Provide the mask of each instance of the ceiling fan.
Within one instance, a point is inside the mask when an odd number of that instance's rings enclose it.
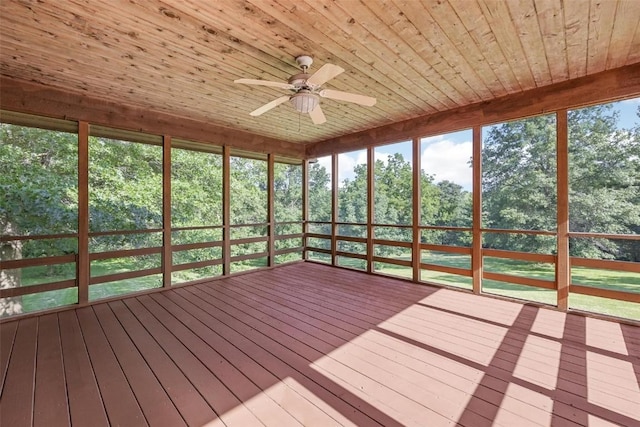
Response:
[[[327,63],[312,75],[306,73],[314,60],[309,56],[304,55],[295,58],[303,73],[292,75],[287,83],[253,79],[238,79],[233,83],[267,86],[290,90],[294,93],[280,97],[266,104],[251,112],[250,116],[258,116],[289,100],[298,112],[309,114],[314,124],[318,125],[326,122],[326,118],[319,104],[320,98],[325,98],[354,103],[365,106],[374,106],[377,100],[372,97],[329,89],[321,89],[322,85],[345,71],[339,66]]]

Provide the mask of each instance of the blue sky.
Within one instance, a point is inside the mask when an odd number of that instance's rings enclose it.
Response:
[[[472,176],[470,166],[468,162],[472,155],[472,130],[461,131],[421,139],[421,167],[429,174],[434,175],[436,182],[447,180],[460,184],[467,190],[471,190]],[[353,152],[340,154],[338,162],[340,181],[354,178],[353,169],[356,164],[366,163],[366,149]],[[614,103],[614,108],[620,112],[619,128],[630,128],[639,122],[636,112],[640,104],[640,97]],[[390,155],[397,152],[402,154],[407,161],[412,162],[411,141],[377,147],[375,149],[375,158],[384,160]],[[330,157],[320,158],[318,162],[330,171],[331,167]]]

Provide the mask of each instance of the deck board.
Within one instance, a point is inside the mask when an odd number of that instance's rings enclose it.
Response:
[[[104,332],[133,391],[147,421],[150,425],[167,426],[178,426],[186,424],[182,417],[167,393],[158,380],[155,374],[124,329],[107,304],[100,304],[93,307]]]
[[[130,424],[134,425],[147,425],[146,420],[119,364],[103,332],[95,314],[91,308],[87,307],[77,310],[78,317],[81,325],[86,346],[91,359],[96,379],[101,391],[101,395],[110,423],[116,425]]]
[[[0,344],[0,425],[99,425],[282,426],[377,425],[392,426],[564,426],[611,425],[640,426],[640,328],[541,308],[524,304],[431,287],[310,263],[300,263],[209,282],[1,324]]]
[[[38,319],[31,318],[19,321],[16,334],[0,405],[0,424],[13,426],[26,425],[31,425],[33,418],[34,391],[36,359]]]
[[[34,405],[34,415],[33,422],[34,426],[70,425],[66,387],[63,366],[63,360],[58,319],[56,313],[40,317],[38,323],[38,337],[36,361],[37,370],[36,371]]]
[[[12,322],[0,324],[0,395],[2,395],[9,363],[11,353],[13,348],[14,340],[18,325],[18,322]]]
[[[96,373],[93,369],[77,316],[77,310],[62,312],[58,315],[60,328],[60,334],[63,352],[63,359],[69,405],[69,409],[72,425],[107,426],[109,423],[100,391],[95,377]]]

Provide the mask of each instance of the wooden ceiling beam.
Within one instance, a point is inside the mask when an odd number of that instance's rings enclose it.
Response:
[[[627,98],[640,95],[640,62],[631,65],[510,95],[446,111],[407,120],[307,145],[306,152],[307,158],[315,158],[336,153],[341,153],[410,139],[414,137],[432,136],[464,129],[528,117],[555,111],[564,108],[575,108]]]
[[[5,76],[0,76],[0,109],[74,121],[86,121],[92,124],[159,135],[170,135],[174,137],[215,145],[225,145],[257,153],[269,153],[294,158],[304,158],[304,144],[282,141],[220,126],[201,121],[100,99],[76,92],[68,91]]]

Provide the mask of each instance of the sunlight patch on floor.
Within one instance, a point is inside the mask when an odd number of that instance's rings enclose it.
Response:
[[[505,325],[512,325],[519,314],[522,306],[518,303],[490,298],[479,300],[476,294],[461,292],[445,289],[440,289],[420,301],[422,303],[454,312],[458,312],[473,316],[478,318],[501,323]]]
[[[513,375],[518,378],[522,379],[550,390],[554,390],[556,386],[560,361],[562,346],[559,342],[535,336],[528,335],[519,357]]]
[[[536,316],[534,323],[531,328],[532,332],[551,337],[559,339],[563,338],[566,319],[566,314],[562,312],[553,310],[548,310],[538,310]]]
[[[504,397],[493,424],[496,425],[526,427],[529,426],[546,426],[551,425],[551,411],[553,402],[551,398],[515,384],[511,383],[507,388]]]
[[[619,323],[586,317],[586,324],[587,329],[586,338],[586,344],[590,346],[613,352],[619,353],[625,355],[629,355],[626,345],[624,337]]]
[[[621,425],[610,422],[591,414],[588,414],[588,426],[591,427],[621,427],[619,426]]]
[[[588,397],[589,402],[636,419],[640,420],[640,388],[633,367],[630,362],[591,352],[587,352],[587,375]]]
[[[411,306],[378,325],[380,328],[405,337],[409,340],[415,341],[462,358],[487,366],[490,362],[507,332],[507,328],[493,325],[444,312],[437,310]],[[477,329],[483,331],[471,340],[468,333],[464,332],[464,328],[473,330]]]

